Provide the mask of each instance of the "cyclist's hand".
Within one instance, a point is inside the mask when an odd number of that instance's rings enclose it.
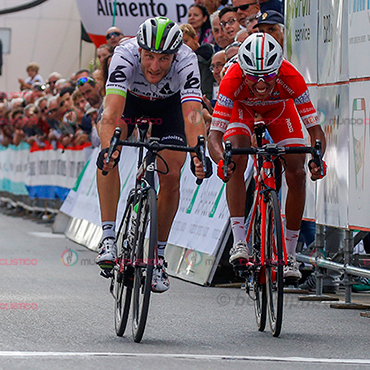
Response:
[[[209,178],[212,174],[213,173],[211,161],[210,161],[209,157],[205,157],[205,162],[207,170],[206,172],[203,171],[203,167],[201,161],[196,157],[192,157],[191,164],[191,170],[194,175],[199,179]]]
[[[327,166],[324,160],[322,160],[323,166],[323,175],[321,175],[321,167],[316,164],[313,158],[308,162],[308,166],[311,173],[311,176],[312,180],[315,180],[323,178],[326,174]]]
[[[217,174],[220,179],[225,182],[228,182],[231,176],[235,170],[235,162],[232,161],[229,165],[228,168],[227,172],[227,176],[225,179],[224,172],[224,160],[222,159],[218,162],[217,167]]]
[[[109,148],[105,148],[100,151],[100,152],[97,159],[96,164],[99,169],[103,171],[107,172],[111,171],[114,167],[116,167],[119,161],[120,157],[120,151],[117,149],[114,151],[109,162],[110,163],[106,163],[106,156],[107,158]]]

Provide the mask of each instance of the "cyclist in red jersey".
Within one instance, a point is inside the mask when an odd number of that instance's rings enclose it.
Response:
[[[274,143],[280,146],[303,146],[304,142],[300,117],[308,131],[313,146],[317,138],[323,143],[323,152],[325,148],[325,138],[318,119],[317,113],[310,99],[308,89],[303,77],[292,64],[283,59],[281,46],[271,35],[263,33],[254,33],[243,42],[238,53],[238,62],[231,65],[221,82],[217,103],[214,110],[209,137],[209,150],[212,158],[218,165],[218,174],[224,181],[228,181],[226,188],[226,195],[229,208],[234,239],[234,245],[230,251],[230,263],[234,265],[248,259],[249,255],[245,240],[244,223],[246,197],[244,175],[248,158],[244,156],[233,156],[236,166],[234,174],[230,166],[227,179],[223,178],[222,164],[223,154],[222,140],[230,140],[233,147],[250,147],[255,119],[263,120]],[[284,277],[300,278],[301,276],[295,257],[295,251],[305,203],[305,154],[286,155],[286,178],[288,189],[285,212],[286,216],[286,244],[289,262],[284,271]],[[314,179],[320,178],[320,168],[311,163],[310,172]]]

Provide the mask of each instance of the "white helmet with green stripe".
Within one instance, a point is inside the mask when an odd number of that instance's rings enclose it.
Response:
[[[176,23],[165,17],[157,17],[155,18],[150,18],[140,25],[137,35],[137,39],[139,46],[143,49],[157,53],[176,54],[183,42],[182,35],[182,31]]]
[[[277,72],[281,65],[283,60],[283,52],[281,47],[274,37],[266,33],[253,33],[244,40],[238,51],[238,59],[240,67],[247,73],[256,75],[269,74]]]

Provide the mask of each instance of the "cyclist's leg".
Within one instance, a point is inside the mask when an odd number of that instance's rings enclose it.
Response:
[[[99,253],[95,261],[103,269],[111,269],[115,262],[117,250],[116,244],[115,227],[117,209],[120,193],[120,181],[118,167],[117,165],[104,177],[101,170],[97,170],[97,187],[99,195],[101,218],[103,233],[102,239],[99,246]],[[127,135],[127,129],[126,125],[121,125],[122,133],[121,138],[125,139]]]
[[[246,196],[246,189],[244,176],[248,160],[248,156],[244,155],[234,155],[233,160],[236,164],[235,171],[226,185],[226,196],[230,214],[230,219],[234,242],[233,247],[230,251],[230,263],[236,265],[248,258],[248,252],[245,235],[244,225]],[[251,135],[253,128],[254,116],[254,112],[244,107],[236,102],[228,128],[224,135],[224,141],[229,140],[234,148],[247,147],[251,147]],[[243,110],[242,120],[239,113],[241,109]]]

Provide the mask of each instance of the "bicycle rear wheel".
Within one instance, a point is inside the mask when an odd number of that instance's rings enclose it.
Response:
[[[282,226],[280,208],[276,191],[271,190],[266,197],[266,217],[265,250],[265,270],[266,280],[267,302],[270,326],[273,336],[278,337],[281,331],[283,316],[283,268],[284,264],[283,255],[283,239]]]
[[[112,281],[113,291],[113,295],[115,299],[114,313],[115,323],[115,329],[117,336],[122,336],[124,333],[126,328],[129,315],[133,284],[133,267],[129,264],[133,241],[132,236],[135,225],[133,225],[132,215],[134,204],[133,198],[130,198],[127,203],[123,218],[121,222],[117,237],[117,253],[119,258],[119,262],[114,268]]]
[[[266,295],[266,286],[265,281],[261,281],[261,272],[263,275],[263,269],[257,269],[253,274],[253,282],[252,286],[254,297],[254,308],[257,326],[259,331],[264,331],[266,324],[267,309],[266,306],[267,302]],[[260,260],[261,238],[261,216],[260,211],[258,205],[252,221],[252,231],[251,235],[252,243],[252,254],[255,262],[258,263]],[[263,280],[265,280],[264,275],[263,276]]]
[[[135,257],[133,299],[133,322],[132,327],[133,337],[135,342],[140,342],[144,333],[149,307],[152,279],[153,271],[155,263],[155,249],[157,242],[157,207],[156,194],[154,189],[150,188],[145,195],[141,198],[138,213],[138,229]]]

